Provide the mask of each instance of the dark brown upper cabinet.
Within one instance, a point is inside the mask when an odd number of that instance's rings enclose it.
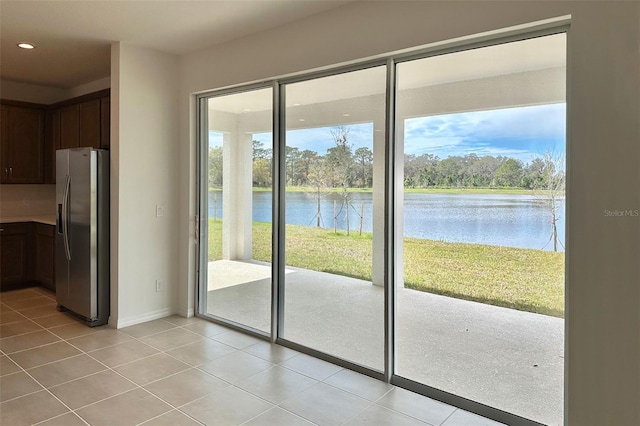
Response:
[[[50,105],[44,105],[8,100],[3,100],[1,105],[0,132],[1,145],[0,156],[1,163],[0,178],[1,183],[55,183],[55,172],[56,150],[79,147],[110,148],[110,89],[100,91]]]
[[[49,154],[45,164],[45,178],[47,183],[55,183],[55,150],[80,147],[109,148],[110,112],[110,100],[109,89],[101,91],[64,101],[49,107],[47,118],[47,135],[45,147]],[[46,166],[50,160],[51,166]]]
[[[44,109],[32,107],[9,105],[2,104],[1,109],[1,127],[0,134],[1,156],[1,183],[17,183],[21,184],[44,183]]]
[[[79,125],[80,118],[79,105],[75,104],[60,109],[60,145],[58,149],[76,148],[80,146],[80,123]]]
[[[110,144],[110,97],[104,97],[100,99],[101,123],[101,148],[109,148]]]
[[[100,99],[79,103],[79,146],[88,147],[92,147],[97,149],[101,147],[101,104]]]

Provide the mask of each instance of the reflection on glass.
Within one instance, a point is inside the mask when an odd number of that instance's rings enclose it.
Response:
[[[272,135],[272,89],[263,89],[212,98],[208,99],[208,247],[206,313],[227,320],[269,333],[271,314],[271,268],[272,232],[270,200],[272,188]]]
[[[382,225],[383,179],[378,179],[384,168],[374,162],[374,154],[384,153],[384,105],[385,71],[384,66],[286,85],[286,118],[285,275],[284,338],[322,352],[377,370],[383,370],[384,349],[384,299],[382,270],[374,267],[375,259],[383,259]]]
[[[398,282],[396,373],[400,376],[545,424],[563,424],[564,266],[565,36],[561,34],[455,53],[403,63],[397,66],[397,146],[404,159],[403,175],[404,191],[397,195],[396,213],[403,236],[400,246],[403,271]]]

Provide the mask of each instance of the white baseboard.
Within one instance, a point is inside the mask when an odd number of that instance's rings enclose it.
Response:
[[[157,319],[165,318],[174,314],[176,312],[172,309],[168,308],[163,309],[146,313],[132,317],[117,320],[116,324],[109,324],[117,328],[122,328],[138,324]]]
[[[187,318],[193,317],[195,315],[195,311],[193,307],[178,307],[176,314]]]

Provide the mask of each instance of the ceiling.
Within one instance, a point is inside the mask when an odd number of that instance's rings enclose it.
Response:
[[[0,0],[0,79],[67,89],[110,76],[110,43],[120,41],[177,55],[188,53],[280,26],[349,3],[350,0],[182,0],[172,1],[150,0],[87,0],[83,1],[55,0],[40,1],[22,0]],[[34,43],[37,48],[32,50],[18,49],[16,44],[23,41]]]
[[[540,37],[476,49],[467,50],[399,63],[396,71],[398,92],[439,85],[456,84],[463,82],[517,74],[535,75],[533,71],[564,68],[566,64],[566,35],[562,33],[543,37]],[[308,80],[286,85],[286,98],[288,107],[303,105],[309,105],[374,95],[382,96],[386,89],[386,66],[379,66],[373,68]],[[220,97],[214,97],[209,100],[209,109],[228,112],[235,114],[271,110],[272,104],[270,89],[264,89],[237,93]],[[539,81],[540,86],[535,89],[539,92],[554,91],[554,86]]]

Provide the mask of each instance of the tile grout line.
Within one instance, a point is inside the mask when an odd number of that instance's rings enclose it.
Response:
[[[196,419],[181,411],[177,408],[174,408],[174,409],[158,415],[149,419],[148,419],[143,422],[138,424],[137,426],[142,426],[165,415],[174,411],[184,415],[190,419],[203,426],[208,426],[204,423],[203,423]]]
[[[71,411],[77,416],[79,417],[88,424],[81,415],[76,412],[78,411],[107,400],[124,394],[131,391],[139,389],[158,399],[173,409],[176,409],[173,405],[160,398],[129,378],[105,364],[101,361],[95,358],[88,353],[68,342],[66,342],[80,351],[85,355],[89,356],[90,358],[103,365],[106,369],[93,374],[98,374],[105,371],[111,371],[134,385],[135,387],[126,391],[124,391],[83,406]],[[171,411],[171,409],[162,413],[161,415]],[[73,380],[66,382],[67,383],[73,382]],[[135,341],[139,339],[134,337]],[[148,358],[147,356],[140,359]],[[90,375],[82,377],[89,377]],[[148,419],[144,421],[151,420]],[[73,379],[78,380],[80,379]]]
[[[444,419],[440,424],[439,426],[441,426],[445,424],[459,409],[457,408],[453,410],[451,414]]]
[[[319,425],[318,424],[310,420],[290,411],[285,409],[279,405],[275,405],[275,406],[251,418],[237,426],[242,426],[259,417],[270,411],[271,411],[277,408],[282,410],[298,418],[310,423],[314,425]]]
[[[68,413],[74,411],[70,407],[54,394],[46,387],[41,383],[26,370],[21,368],[23,367],[18,365],[22,370],[26,374],[39,385],[43,388],[43,389],[36,392],[32,392],[32,393],[20,396],[19,398],[30,395],[34,394],[43,390],[45,391],[55,399],[61,404],[69,411],[65,413],[60,414],[60,416]],[[39,423],[49,420],[54,417],[49,417],[49,418],[41,420]],[[84,423],[88,425],[87,421]],[[2,403],[7,402],[6,400]],[[79,415],[79,417],[84,421]],[[59,416],[54,416],[57,417]]]
[[[376,400],[375,400],[374,404],[385,409],[389,410],[393,412],[426,424],[432,426],[437,426],[420,419],[408,413],[404,412],[398,410],[378,403],[384,397],[391,392],[397,389],[401,389],[412,393],[416,395],[425,399],[432,399],[432,400],[440,403],[440,401],[434,400],[431,398],[409,391],[405,389],[395,386],[391,389],[382,396]],[[450,405],[450,407],[454,408],[453,412],[447,417],[447,419],[458,409]],[[449,404],[444,404],[447,405]]]
[[[53,343],[58,343],[58,342],[63,340],[63,339],[53,333],[52,333],[47,329],[42,329],[44,330],[39,330],[34,332],[28,333],[19,336],[23,336],[25,335],[39,333],[45,331],[52,335],[59,340],[57,341],[56,341],[45,343],[41,345],[38,345],[31,347],[12,352],[4,352],[4,349],[3,352],[8,356],[17,353],[32,349],[40,348],[44,346],[46,346]],[[11,337],[6,337],[9,338],[17,337],[18,336],[13,336]]]
[[[8,374],[10,375],[19,372],[24,372],[39,385],[43,388],[43,389],[23,395],[21,397],[31,395],[45,390],[70,411],[38,422],[43,423],[50,419],[57,418],[72,412],[82,420],[85,424],[89,424],[82,417],[78,415],[77,411],[134,390],[139,389],[143,389],[146,393],[168,405],[172,408],[152,418],[144,420],[143,423],[147,423],[172,411],[176,411],[201,424],[199,421],[193,418],[182,410],[185,406],[205,398],[215,392],[209,393],[179,406],[175,406],[143,387],[149,385],[192,369],[196,370],[223,382],[245,393],[265,402],[270,405],[270,408],[248,420],[243,423],[244,424],[277,407],[282,410],[306,421],[311,421],[285,409],[280,405],[305,391],[307,388],[297,393],[279,404],[275,404],[262,398],[255,394],[206,371],[200,369],[198,365],[192,365],[181,360],[168,352],[199,342],[208,340],[228,346],[234,350],[230,354],[241,352],[255,357],[272,364],[270,368],[279,367],[312,379],[317,383],[322,383],[367,402],[366,406],[355,413],[345,420],[342,424],[351,420],[373,405],[422,422],[420,419],[398,410],[378,404],[381,399],[398,387],[394,386],[379,397],[373,401],[346,390],[345,390],[324,381],[345,370],[341,368],[322,380],[317,379],[295,370],[281,364],[301,354],[297,354],[276,364],[271,361],[247,352],[245,350],[261,342],[258,342],[242,348],[236,348],[216,339],[214,337],[226,333],[226,331],[210,336],[204,335],[185,328],[193,323],[181,325],[173,323],[165,319],[160,319],[164,322],[171,324],[171,328],[144,336],[136,337],[125,332],[132,340],[110,345],[90,351],[86,351],[76,346],[66,338],[61,337],[50,330],[35,322],[33,318],[28,318],[18,311],[8,306],[9,312],[14,311],[43,329],[35,332],[47,331],[60,340],[56,342],[52,342],[14,352],[12,353],[19,353],[29,350],[53,345],[55,343],[64,342],[80,352],[80,354],[64,358],[34,367],[35,368],[78,356],[83,354],[87,355],[93,360],[104,366],[105,370],[89,374],[85,376],[52,386],[51,388],[62,385],[107,371],[112,371],[135,386],[131,389],[119,393],[73,410],[61,400],[54,395],[50,390],[37,380],[25,369],[16,363],[20,371]],[[187,368],[139,386],[137,383],[115,370],[115,368],[152,357],[161,353],[180,362],[185,364]],[[90,353],[105,349],[132,341],[136,341],[145,345],[159,352],[133,361],[131,361],[111,367],[109,367]],[[177,329],[181,329],[198,336],[202,339],[164,350],[153,346],[141,340],[141,339]],[[442,425],[448,421],[459,409],[455,409],[439,424]],[[92,335],[101,331],[94,332],[68,338],[72,340]],[[261,371],[250,376],[244,379],[248,379],[264,372],[265,371]],[[11,357],[2,350],[0,354],[5,354],[11,361],[15,363]],[[50,328],[58,328],[70,324],[64,324]],[[7,402],[12,401],[20,397],[18,397],[2,402]],[[26,335],[31,333],[24,333],[16,336]],[[217,391],[216,392],[228,388],[228,386]],[[54,316],[54,314],[46,316]],[[45,316],[37,318],[44,318]]]
[[[342,422],[341,421],[340,425],[344,425],[359,415],[367,409],[372,406],[377,405],[373,402],[371,401],[367,401],[370,403],[368,405],[361,409],[357,411],[357,412],[350,416]]]
[[[72,411],[80,417],[76,412],[76,411],[99,403],[131,391],[135,389],[141,389],[153,397],[158,399],[172,408],[172,409],[162,413],[154,418],[159,417],[171,411],[175,410],[191,418],[188,414],[181,411],[179,407],[183,407],[191,403],[210,395],[211,393],[179,406],[176,406],[153,393],[144,387],[151,384],[179,374],[190,369],[195,369],[214,378],[222,381],[226,383],[230,386],[234,385],[223,379],[189,364],[184,362],[163,350],[154,347],[140,340],[142,338],[168,331],[172,329],[168,329],[157,333],[146,336],[136,337],[129,335],[132,339],[152,348],[159,351],[159,353],[150,355],[136,360],[121,364],[115,367],[114,368],[108,366],[99,360],[93,357],[90,353],[86,352],[70,343],[66,342],[82,352],[103,365],[108,369],[132,383],[136,388],[122,392],[84,406],[78,408]],[[140,385],[114,369],[115,368],[155,356],[160,354],[164,354],[188,366],[189,367],[180,371],[150,382],[144,385]],[[191,342],[172,349],[173,350],[196,342]],[[104,370],[84,377],[88,377],[95,374],[98,374],[108,370]],[[146,419],[143,423],[151,420],[153,419]],[[70,383],[72,380],[64,383]],[[178,328],[182,328],[181,326],[177,326]],[[96,351],[104,348],[94,350]],[[235,350],[239,352],[239,349]],[[73,380],[79,380],[79,378]]]
[[[99,403],[111,398],[118,396],[131,391],[135,389],[141,389],[147,393],[165,403],[173,409],[165,412],[155,417],[159,417],[173,410],[176,410],[190,418],[192,418],[187,413],[183,412],[180,408],[199,400],[204,398],[210,395],[210,393],[187,403],[183,404],[179,406],[175,406],[167,401],[154,394],[145,388],[143,387],[148,385],[173,376],[190,369],[196,369],[201,372],[216,379],[220,380],[237,389],[263,401],[271,405],[271,409],[278,406],[278,405],[264,399],[259,396],[254,394],[235,385],[215,375],[201,369],[195,366],[185,363],[172,355],[163,350],[154,347],[140,340],[140,339],[167,331],[171,330],[173,329],[169,329],[160,332],[145,336],[136,337],[129,335],[133,339],[160,352],[136,360],[121,364],[113,368],[108,366],[102,362],[91,355],[91,354],[76,346],[71,342],[66,339],[56,335],[62,341],[66,343],[72,347],[81,352],[78,354],[38,366],[32,368],[37,368],[41,366],[48,365],[52,364],[56,362],[82,355],[86,355],[97,362],[103,365],[107,369],[80,377],[61,383],[55,385],[50,387],[52,388],[66,384],[107,371],[108,370],[112,371],[121,377],[133,384],[136,387],[128,390],[94,402],[75,409],[76,410],[72,409],[66,404],[62,401],[56,396],[46,387],[20,366],[21,370],[28,374],[33,380],[40,385],[43,389],[33,392],[29,394],[21,395],[25,396],[45,390],[51,395],[59,401],[71,412],[82,419],[82,421],[88,424],[77,412],[77,411]],[[172,358],[189,366],[190,367],[180,371],[161,378],[148,383],[144,385],[140,385],[117,371],[114,368],[131,363],[155,356],[160,354],[164,354]],[[224,343],[209,338],[193,332],[189,330],[185,330],[192,333],[228,346]],[[192,342],[177,347],[169,349],[170,351],[196,342]],[[246,353],[258,359],[269,362],[269,361],[263,359],[254,355]],[[239,349],[231,346],[236,352],[240,351],[244,353],[243,349]],[[90,335],[96,332],[81,336],[73,337],[73,339]],[[44,345],[38,347],[46,346],[60,342],[52,342],[52,343]],[[41,423],[51,419],[51,418],[40,421]],[[55,417],[59,417],[63,415],[69,413],[67,412]],[[272,364],[272,367],[279,365],[270,362]],[[108,347],[96,349],[95,351],[106,348]],[[311,378],[317,381],[317,383],[321,383],[316,379]],[[177,328],[184,328],[181,326],[177,326]],[[152,419],[148,419],[144,421],[147,422]],[[262,373],[260,372],[249,377]],[[116,345],[107,346],[109,347],[116,346]],[[284,410],[281,406],[280,408]],[[308,421],[310,420],[304,419]]]
[[[57,419],[69,414],[72,414],[78,418],[87,426],[92,426],[87,422],[80,416],[73,411],[69,411],[69,412],[64,413],[41,421],[30,426],[36,426],[52,420]]]

